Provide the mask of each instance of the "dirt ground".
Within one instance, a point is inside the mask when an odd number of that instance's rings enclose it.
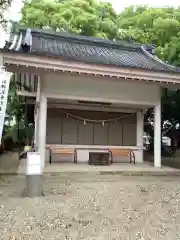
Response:
[[[7,173],[12,174],[16,173],[19,165],[19,156],[18,152],[7,152],[5,153],[0,155],[0,173]]]
[[[77,240],[102,240],[110,239],[133,240],[139,239],[152,240],[173,240],[180,239],[180,186],[178,177],[139,177],[111,175],[83,175],[79,176],[75,174],[64,174],[59,175],[44,175],[44,190],[45,196],[40,198],[25,199],[21,196],[26,179],[22,176],[1,176],[0,183],[0,239],[5,240],[35,239],[56,240]]]

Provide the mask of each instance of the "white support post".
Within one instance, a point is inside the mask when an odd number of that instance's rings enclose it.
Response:
[[[34,138],[34,144],[36,151],[38,148],[38,137],[39,121],[39,110],[40,96],[40,92],[41,90],[40,86],[41,82],[40,81],[40,77],[38,77],[38,81],[37,90],[35,110],[35,115],[34,120],[35,118],[35,123]]]
[[[32,197],[38,196],[42,196],[43,194],[42,174],[45,163],[45,157],[46,137],[46,128],[47,108],[47,98],[42,94],[44,93],[40,92],[40,107],[38,111],[38,117],[36,120],[36,135],[38,139],[38,147],[37,152],[33,153],[32,152],[28,154],[27,163],[27,179],[26,183],[25,196]]]
[[[138,154],[137,157],[138,157],[137,161],[139,162],[143,162],[143,144],[144,128],[144,116],[142,111],[138,111],[140,112],[137,112],[137,125],[136,140],[138,150]]]
[[[9,88],[10,80],[11,73],[6,72],[6,71],[3,65],[3,57],[1,53],[0,54],[0,144],[1,146],[1,141],[3,130],[5,117],[7,104]]]
[[[43,168],[45,164],[45,157],[46,149],[45,151],[46,145],[46,131],[47,113],[47,99],[41,92],[40,99],[40,104],[39,115],[38,132],[38,152],[39,150],[42,166]]]
[[[157,167],[161,167],[161,103],[160,103],[156,105],[154,109],[154,166]]]

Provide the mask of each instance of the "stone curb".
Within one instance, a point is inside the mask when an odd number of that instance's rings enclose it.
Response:
[[[96,172],[54,172],[44,173],[44,175],[56,176],[61,175],[59,176],[67,175],[76,176],[74,175],[83,176],[94,176],[101,175],[99,176],[112,175],[129,176],[164,176],[180,176],[180,171],[169,172],[153,171],[152,172],[146,171],[98,171]]]
[[[43,175],[57,176],[60,175],[60,176],[65,175],[73,175],[84,176],[107,175],[112,175],[129,176],[180,176],[180,171],[102,171],[90,172],[86,171],[76,172],[70,171],[72,172],[44,172]],[[25,175],[25,173],[21,173],[5,172],[0,172],[0,176],[6,175],[12,176],[21,175],[19,176]]]

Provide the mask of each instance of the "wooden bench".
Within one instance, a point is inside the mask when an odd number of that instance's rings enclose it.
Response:
[[[69,157],[69,155],[73,156],[73,159],[74,163],[78,164],[77,163],[77,153],[76,149],[72,148],[62,148],[58,147],[60,148],[56,147],[47,147],[47,148],[49,151],[50,152],[49,157],[49,162],[51,165],[52,161],[52,155],[53,153],[66,156],[68,155]]]
[[[113,149],[109,149],[110,156],[111,162],[112,165],[113,161],[113,157],[116,156],[129,157],[130,164],[131,163],[133,162],[135,165],[135,155],[133,151],[134,150],[128,149],[124,149],[120,148],[114,149],[116,148],[111,148]]]

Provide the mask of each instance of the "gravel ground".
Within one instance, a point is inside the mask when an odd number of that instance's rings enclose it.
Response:
[[[62,175],[58,176],[50,176],[46,175],[44,178],[44,187],[45,197],[29,199],[21,197],[21,195],[25,180],[23,176],[15,176],[1,177],[0,182],[0,239],[5,240],[35,239],[58,240],[82,239],[87,240],[104,240],[109,239],[134,240],[138,239],[153,240],[173,240],[180,239],[180,186],[178,177],[151,177],[113,176],[107,175],[99,176],[95,175],[88,176]]]

